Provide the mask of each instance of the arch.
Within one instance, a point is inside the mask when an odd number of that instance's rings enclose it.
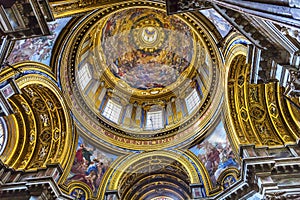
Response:
[[[16,82],[22,93],[12,96],[9,100],[15,113],[5,118],[11,124],[8,128],[8,134],[10,139],[8,145],[15,147],[5,149],[2,158],[3,162],[14,169],[33,170],[43,168],[50,164],[59,164],[63,169],[67,167],[75,146],[75,139],[73,135],[72,124],[73,123],[63,97],[48,67],[45,65],[33,62],[19,63],[14,67],[19,69],[23,73],[16,77]],[[6,78],[10,78],[13,74],[12,70],[7,70],[3,73]],[[36,71],[32,75],[32,70]],[[13,132],[18,134],[9,134]]]
[[[287,104],[286,100],[283,97],[283,89],[276,80],[265,84],[250,84],[249,79],[250,70],[251,70],[250,64],[246,63],[246,56],[242,54],[237,54],[232,60],[229,66],[227,77],[227,84],[226,91],[228,118],[226,119],[233,128],[230,132],[230,138],[233,142],[235,150],[238,152],[241,145],[254,145],[257,147],[267,146],[272,147],[282,147],[286,145],[296,144],[299,137],[299,127],[289,114],[286,104]]]
[[[223,52],[225,61],[225,67],[224,86],[225,84],[224,90],[225,90],[223,111],[224,121],[226,125],[227,128],[228,138],[232,145],[234,151],[237,158],[240,159],[238,152],[239,150],[239,145],[236,141],[234,136],[237,135],[236,131],[234,124],[233,118],[229,117],[230,115],[231,110],[230,106],[231,102],[230,103],[230,98],[233,94],[229,93],[234,78],[230,77],[230,74],[231,76],[233,70],[232,66],[234,59],[240,58],[244,58],[247,56],[247,52],[248,50],[246,45],[240,44],[239,40],[243,41],[247,40],[242,36],[237,33],[232,33],[230,34],[229,34],[225,41],[225,46]]]
[[[147,152],[139,154],[133,154],[126,157],[116,166],[114,166],[114,170],[109,174],[107,189],[111,191],[118,190],[121,197],[144,196],[141,193],[137,194],[130,193],[136,191],[126,185],[130,182],[135,183],[142,182],[146,188],[147,185],[153,187],[150,185],[156,185],[153,183],[163,183],[172,182],[176,185],[180,185],[184,188],[189,188],[190,184],[201,184],[201,179],[193,165],[186,157],[182,155],[178,152],[166,151],[155,151],[151,152]],[[191,195],[187,191],[185,195]],[[102,195],[105,191],[102,188],[102,190]],[[174,185],[171,187],[170,185],[169,191]],[[145,191],[146,193],[150,191]]]

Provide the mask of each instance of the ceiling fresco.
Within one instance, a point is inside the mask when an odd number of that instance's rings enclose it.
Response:
[[[72,181],[76,181],[81,182],[87,184],[90,189],[96,194],[99,187],[100,183],[103,178],[104,174],[108,169],[113,161],[117,158],[117,156],[103,151],[97,148],[86,140],[80,137],[78,138],[78,144],[75,156],[74,162],[71,168],[70,173],[66,181],[66,184]]]
[[[203,163],[208,171],[210,177],[214,186],[215,186],[219,177],[223,171],[230,167],[239,168],[239,164],[235,157],[235,155],[230,145],[230,143],[227,137],[223,122],[221,120],[208,138],[191,148],[190,149]],[[231,181],[236,182],[232,178]]]
[[[132,9],[124,10],[108,17],[102,31],[101,46],[106,60],[106,64],[115,76],[123,80],[132,87],[143,90],[154,88],[163,88],[175,82],[184,70],[191,64],[193,56],[193,34],[190,27],[179,18],[172,16],[167,16],[165,12],[158,10],[150,9],[134,8]]]
[[[217,12],[213,9],[207,9],[199,11],[204,15],[215,25],[217,29],[224,38],[228,33],[229,33],[232,28],[232,26]]]
[[[62,29],[64,28],[71,18],[69,16],[68,18],[64,18],[58,19],[52,22],[48,23],[49,28],[51,32],[51,35],[32,38],[21,40],[17,40],[11,53],[7,60],[10,63],[16,63],[24,61],[33,61],[40,62],[44,64],[49,65],[52,52],[53,45],[54,45],[57,38]]]

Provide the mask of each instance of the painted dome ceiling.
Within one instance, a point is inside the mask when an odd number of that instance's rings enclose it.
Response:
[[[66,48],[62,49],[62,58],[60,71],[62,85],[69,94],[68,100],[73,113],[85,132],[95,138],[110,143],[115,139],[114,146],[137,149],[145,148],[149,145],[153,145],[152,149],[175,145],[205,132],[205,126],[219,108],[218,104],[221,100],[221,94],[216,91],[220,89],[219,75],[219,66],[220,58],[213,40],[202,23],[185,14],[168,16],[163,4],[139,6],[133,3],[120,6],[102,9],[87,16],[74,25],[80,28],[70,32],[70,36],[66,43]],[[185,134],[179,137],[178,133]]]
[[[124,81],[131,87],[144,90],[155,88],[163,88],[174,83],[186,68],[191,64],[193,56],[193,33],[190,27],[179,18],[172,16],[167,16],[166,13],[159,10],[136,8],[119,12],[112,15],[106,21],[102,30],[101,45],[101,51],[103,51],[106,64],[114,75]]]

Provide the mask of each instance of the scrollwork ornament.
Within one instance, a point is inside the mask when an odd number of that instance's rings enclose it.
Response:
[[[37,99],[34,99],[33,104],[33,108],[35,108],[37,110],[42,112],[46,110],[46,106],[44,102],[44,101],[39,98],[35,98]]]
[[[259,100],[258,88],[253,86],[249,86],[249,90],[250,100],[254,102],[257,102],[258,104]]]
[[[52,134],[50,130],[51,129],[47,129],[45,130],[41,133],[41,134],[39,138],[42,143],[46,144],[50,142],[52,138]]]
[[[256,120],[258,121],[263,120],[265,116],[265,112],[262,108],[257,105],[256,105],[251,108],[250,109],[250,113],[251,117],[252,117]]]
[[[74,197],[75,199],[76,200],[84,200],[86,199],[86,195],[84,191],[85,190],[83,190],[79,188],[76,188],[72,190],[70,194],[70,196]]]
[[[46,146],[42,146],[42,147],[39,152],[38,157],[39,155],[39,160],[43,160],[46,156],[48,152],[48,147]]]

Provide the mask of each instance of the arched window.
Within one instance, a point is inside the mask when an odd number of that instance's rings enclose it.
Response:
[[[111,121],[116,123],[119,124],[119,120],[122,108],[121,105],[119,105],[111,100],[108,100],[108,101],[103,111],[102,115]]]
[[[78,70],[78,81],[81,87],[81,89],[83,89],[84,90],[88,84],[92,79],[92,76],[90,70],[89,65],[90,64],[86,63]]]
[[[160,129],[164,127],[163,120],[164,122],[163,117],[163,111],[161,110],[157,111],[153,111],[147,112],[146,123],[145,129],[148,130],[155,130]]]
[[[195,109],[200,103],[200,98],[196,89],[195,89],[185,98],[187,110],[189,114],[193,112]]]

